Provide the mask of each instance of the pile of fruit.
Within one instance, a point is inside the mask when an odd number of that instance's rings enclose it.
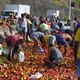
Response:
[[[30,80],[29,77],[37,72],[40,72],[43,76],[37,80],[77,80],[75,73],[75,66],[73,62],[74,60],[73,55],[73,51],[71,47],[67,47],[66,49],[66,53],[65,54],[62,52],[64,52],[64,48],[63,45],[60,49],[60,50],[62,53],[63,54],[64,54],[64,61],[63,60],[62,65],[57,65],[51,68],[49,68],[44,65],[44,61],[42,60],[47,56],[45,55],[49,53],[48,52],[46,48],[45,53],[42,54],[41,52],[41,54],[38,52],[34,50],[36,49],[32,48],[33,44],[29,42],[30,43],[27,43],[23,44],[23,48],[25,55],[25,61],[20,63],[16,58],[13,62],[7,61],[1,64],[0,65],[0,80]]]

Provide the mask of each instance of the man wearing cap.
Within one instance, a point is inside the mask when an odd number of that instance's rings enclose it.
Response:
[[[23,37],[18,34],[14,35],[10,35],[10,36],[6,38],[7,46],[10,51],[8,57],[9,61],[10,60],[14,59],[14,54],[18,51],[19,47],[19,46],[23,41],[22,42],[23,38]]]

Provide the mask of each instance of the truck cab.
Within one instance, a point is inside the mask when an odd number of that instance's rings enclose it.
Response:
[[[18,11],[16,10],[4,10],[3,13],[3,17],[4,15],[6,19],[7,18],[11,15],[9,14],[12,14],[17,17]]]

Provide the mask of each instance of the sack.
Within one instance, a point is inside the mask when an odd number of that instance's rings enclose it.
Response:
[[[6,56],[7,55],[9,54],[9,50],[7,48],[3,48],[2,50],[2,54],[3,52]]]
[[[19,56],[19,62],[23,62],[24,60],[24,52],[20,51],[18,58]]]

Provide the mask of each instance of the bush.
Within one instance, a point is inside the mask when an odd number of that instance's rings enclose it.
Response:
[[[64,21],[67,21],[68,20],[68,16],[66,14],[64,17]]]

